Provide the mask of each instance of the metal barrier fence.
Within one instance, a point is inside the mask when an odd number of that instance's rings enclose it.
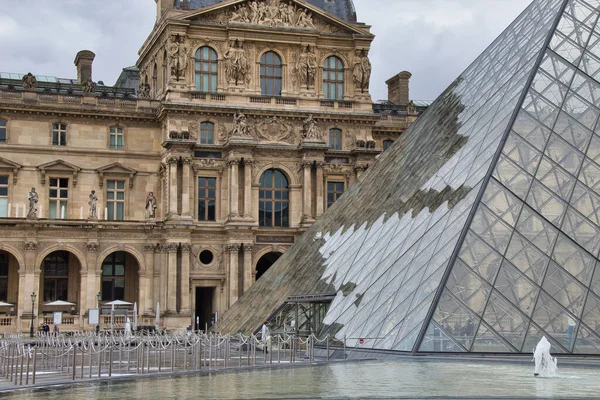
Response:
[[[0,341],[0,378],[4,378],[9,385],[19,386],[46,383],[64,383],[75,380],[163,373],[169,373],[209,369],[303,362],[312,362],[315,358],[315,344],[327,350],[325,359],[330,360],[329,337],[319,340],[313,335],[306,337],[299,337],[292,334],[280,334],[272,336],[268,341],[262,341],[257,336],[208,334],[186,331],[167,334],[145,332],[110,334],[104,333],[78,332],[68,336],[40,332],[34,339],[19,334],[7,335]]]

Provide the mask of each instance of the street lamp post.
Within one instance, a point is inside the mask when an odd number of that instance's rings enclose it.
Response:
[[[34,308],[36,296],[36,292],[32,292],[31,297],[32,306],[31,311],[31,319],[30,334],[30,338],[33,338],[34,336]]]

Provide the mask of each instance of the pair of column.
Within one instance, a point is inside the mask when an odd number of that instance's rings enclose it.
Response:
[[[239,165],[243,163],[244,167],[244,184],[243,188],[244,194],[244,201],[242,215],[245,218],[251,218],[252,214],[252,201],[251,197],[252,175],[252,170],[253,160],[243,160],[234,158],[228,160],[227,164],[229,169],[229,184],[230,218],[240,217],[238,200],[239,198]]]
[[[312,189],[312,166],[315,165],[316,169],[316,191],[315,196],[316,204],[315,217],[318,217],[323,214],[324,208],[323,190],[324,184],[324,162],[304,160],[301,163],[303,170],[303,219],[312,219],[313,215],[312,210],[312,200],[313,196]]]
[[[247,291],[253,282],[252,265],[252,254],[253,244],[230,244],[226,246],[226,251],[229,255],[229,308],[238,300],[240,292],[239,283],[239,272],[238,268],[239,264],[239,256],[240,250],[243,250],[243,292]]]
[[[191,158],[187,157],[182,157],[172,156],[167,159],[168,167],[168,175],[169,189],[167,193],[168,199],[168,208],[167,215],[171,218],[179,216],[178,207],[178,196],[181,191],[181,217],[191,218],[190,201],[190,189],[191,165]],[[180,160],[182,164],[182,186],[180,191],[178,187],[178,167]]]

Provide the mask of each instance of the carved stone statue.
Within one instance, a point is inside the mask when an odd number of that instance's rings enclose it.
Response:
[[[407,113],[410,114],[416,114],[417,112],[417,108],[415,104],[412,100],[410,100],[407,105],[406,108]]]
[[[188,63],[188,57],[187,55],[188,49],[186,44],[182,42],[178,41],[178,37],[177,39],[171,39],[169,44],[167,46],[167,51],[169,56],[170,76],[178,80],[180,78],[185,78],[185,75]]]
[[[304,139],[313,140],[322,140],[321,135],[316,123],[311,113],[309,116],[303,121],[302,136]]]
[[[84,93],[92,93],[95,91],[97,84],[94,82],[93,82],[91,78],[88,78],[82,85],[82,89]]]
[[[37,205],[39,198],[35,188],[33,186],[28,194],[29,207],[27,217],[25,218],[30,219],[37,219]]]
[[[246,82],[248,75],[249,64],[248,59],[241,43],[237,39],[235,42],[231,43],[229,49],[224,53],[226,78],[228,82],[235,82],[235,85]]]
[[[156,199],[152,192],[149,192],[149,193],[146,199],[145,206],[146,214],[146,218],[155,218],[157,205]]]
[[[300,9],[291,3],[287,4],[278,0],[252,0],[235,8],[232,12],[229,18],[229,23],[240,23],[247,24],[264,25],[272,27],[285,27],[308,28],[316,29],[311,13],[304,9]]]
[[[150,92],[151,88],[149,84],[147,83],[140,83],[138,91],[138,98],[149,98],[150,96]]]
[[[98,198],[95,193],[95,189],[94,191],[93,189],[89,195],[89,199],[88,203],[89,207],[89,211],[88,218],[91,219],[98,219],[97,210],[97,204]]]
[[[231,136],[242,137],[250,136],[249,127],[248,123],[244,114],[241,111],[234,114],[234,127]]]
[[[22,85],[24,89],[35,89],[37,86],[37,80],[34,75],[30,72],[23,76],[22,81]]]
[[[370,77],[372,68],[365,49],[357,52],[353,64],[353,80],[357,88],[364,92],[369,86]]]

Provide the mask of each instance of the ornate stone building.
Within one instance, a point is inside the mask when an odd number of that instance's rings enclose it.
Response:
[[[0,300],[11,304],[0,307],[0,324],[5,331],[21,331],[51,320],[50,313],[63,310],[62,329],[88,329],[88,311],[98,307],[106,315],[108,301],[121,300],[136,304],[139,324],[153,325],[159,307],[161,327],[183,327],[192,324],[203,329],[217,313],[223,312],[359,177],[372,161],[404,131],[420,110],[408,98],[409,73],[403,72],[388,81],[391,96],[388,102],[373,105],[369,92],[371,65],[367,56],[373,37],[367,25],[357,22],[351,0],[157,0],[157,23],[139,52],[137,66],[126,68],[114,87],[92,81],[93,52],[81,50],[75,59],[77,79],[58,79],[38,75],[0,74],[0,236]],[[46,303],[58,300],[73,303],[55,306]]]

